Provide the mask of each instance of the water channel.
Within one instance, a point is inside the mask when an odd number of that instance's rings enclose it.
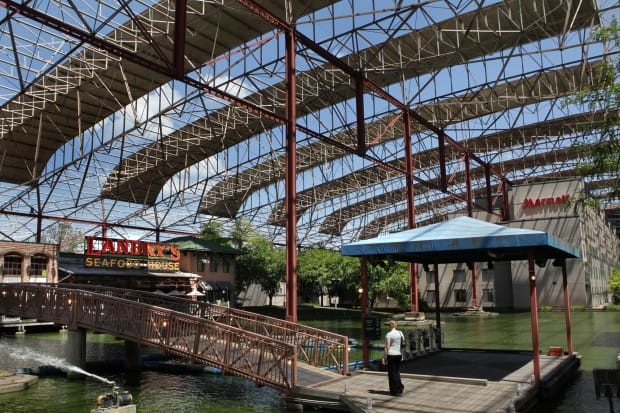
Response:
[[[268,387],[258,387],[251,382],[238,378],[205,373],[180,375],[145,370],[138,377],[128,377],[121,373],[101,373],[101,380],[91,377],[80,380],[70,380],[62,376],[41,377],[35,386],[23,392],[0,394],[0,412],[15,413],[78,413],[90,411],[97,396],[110,391],[112,387],[104,381],[115,381],[131,393],[140,413],[238,413],[242,412],[273,413],[287,412],[278,392]],[[591,372],[593,368],[613,368],[620,349],[620,312],[584,312],[572,313],[574,347],[582,356],[582,372],[561,398],[539,408],[540,413],[609,413],[609,408],[606,399],[596,400]],[[479,319],[442,315],[443,343],[445,347],[462,348],[513,349],[526,350],[531,349],[530,313],[519,313]],[[44,364],[42,357],[65,358],[66,332],[40,334],[8,335],[0,337],[0,370],[13,371],[17,368],[34,367]],[[89,333],[87,340],[87,360],[110,360],[122,357],[124,351],[123,342],[107,335]],[[541,350],[551,346],[566,346],[563,312],[541,312],[540,317]],[[337,332],[359,339],[362,333],[359,320],[335,320],[310,322],[306,324]],[[361,359],[360,351],[354,349],[351,353],[351,360]],[[380,350],[375,350],[370,356],[380,358]],[[616,408],[620,408],[620,399],[615,399]]]

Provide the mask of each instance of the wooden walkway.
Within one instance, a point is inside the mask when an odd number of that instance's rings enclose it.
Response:
[[[389,413],[408,412],[431,413],[492,413],[521,411],[520,406],[531,405],[538,396],[540,388],[532,383],[533,365],[531,361],[525,365],[509,374],[499,381],[491,380],[415,374],[401,374],[405,390],[402,396],[396,397],[389,394],[388,387],[387,372],[361,371],[355,372],[349,377],[337,379],[306,387],[298,387],[288,402],[312,406],[328,406],[354,413]],[[541,382],[552,380],[556,374],[565,374],[563,370],[567,364],[575,363],[575,358],[567,356],[557,357],[541,356]]]

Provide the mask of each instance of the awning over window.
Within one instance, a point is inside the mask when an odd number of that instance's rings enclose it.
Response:
[[[231,291],[236,290],[234,286],[231,282],[225,281],[205,281],[203,280],[198,283],[200,287],[204,292],[211,291]]]

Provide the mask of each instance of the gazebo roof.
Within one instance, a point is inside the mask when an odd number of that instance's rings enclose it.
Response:
[[[342,246],[341,253],[347,256],[375,256],[409,262],[426,263],[441,263],[528,260],[528,250],[532,247],[537,264],[548,259],[576,258],[580,255],[576,249],[562,243],[544,231],[514,228],[495,224],[467,217],[459,217],[454,219],[427,226],[417,228],[347,244]]]

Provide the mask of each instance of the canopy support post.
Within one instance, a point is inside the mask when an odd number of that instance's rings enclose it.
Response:
[[[565,319],[566,325],[567,347],[567,351],[569,355],[573,353],[572,331],[571,314],[570,305],[570,301],[567,283],[567,277],[566,260],[562,259],[561,261],[562,277],[564,300]]]
[[[369,368],[369,345],[365,325],[366,318],[369,312],[368,309],[368,273],[367,258],[363,256],[360,259],[361,281],[361,298],[360,308],[362,327],[362,359],[364,368]]]
[[[434,275],[435,293],[435,310],[437,327],[440,335],[441,325],[441,318],[440,307],[441,309],[440,300],[439,280],[438,271],[438,263],[434,263],[433,266]]]
[[[530,293],[531,330],[532,335],[533,361],[534,379],[537,386],[540,382],[540,365],[539,342],[539,332],[538,313],[536,280],[534,250],[531,246],[528,250],[528,274]]]

